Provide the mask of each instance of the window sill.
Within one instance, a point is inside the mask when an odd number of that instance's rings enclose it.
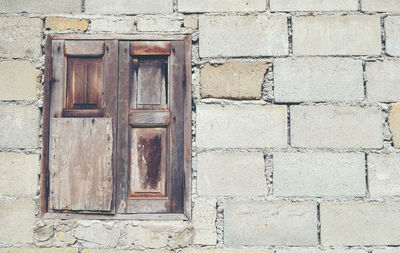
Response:
[[[185,214],[181,213],[175,213],[153,214],[112,214],[108,215],[100,214],[99,215],[95,214],[88,214],[66,213],[47,213],[42,216],[43,219],[60,219],[64,220],[71,219],[94,220],[168,220],[185,221],[189,220]]]

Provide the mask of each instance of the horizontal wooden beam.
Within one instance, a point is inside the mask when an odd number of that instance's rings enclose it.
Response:
[[[136,110],[130,112],[128,121],[131,126],[136,127],[148,127],[161,126],[165,126],[169,125],[170,121],[170,112],[167,110]]]
[[[170,55],[171,51],[171,47],[170,42],[162,41],[157,42],[155,41],[136,41],[130,43],[130,54],[133,55]]]
[[[105,49],[105,45],[104,41],[82,41],[66,40],[64,46],[64,51],[65,55],[72,56],[100,56],[104,55]]]

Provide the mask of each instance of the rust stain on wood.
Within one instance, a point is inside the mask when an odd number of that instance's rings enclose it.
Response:
[[[142,178],[142,184],[151,188],[156,188],[160,179],[161,174],[159,168],[160,170],[161,156],[161,140],[159,134],[154,136],[144,136],[140,137],[139,142],[138,148],[139,154],[139,165],[143,175],[145,174],[146,176]]]
[[[171,46],[170,42],[164,41],[136,41],[130,43],[130,54],[133,55],[170,55],[171,51]]]

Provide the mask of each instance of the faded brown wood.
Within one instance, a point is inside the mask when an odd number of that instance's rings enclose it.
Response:
[[[66,40],[65,43],[64,53],[68,56],[100,56],[104,55],[105,51],[105,45],[104,41],[76,41]]]
[[[62,117],[104,117],[104,109],[84,109],[86,110],[78,109],[64,109],[62,113]]]
[[[149,126],[155,127],[156,126],[168,126],[170,122],[170,114],[169,110],[134,110],[129,113],[129,123],[132,127]]]
[[[112,118],[112,133],[114,141],[113,145],[112,156],[112,176],[115,180],[117,163],[116,156],[117,151],[116,147],[117,133],[117,123],[118,125],[117,116],[118,118],[117,109],[118,83],[118,40],[107,40],[105,43],[105,55],[103,58],[104,82],[104,93],[103,106],[105,109],[105,117]],[[113,213],[115,213],[115,197],[113,196],[111,211]],[[116,187],[114,183],[113,188],[114,193]]]
[[[130,88],[132,81],[132,72],[131,70],[132,60],[129,54],[129,41],[121,41],[119,44],[119,74],[118,97],[119,97],[118,104],[118,149],[116,183],[116,213],[125,213],[127,209],[128,179],[128,171],[130,162],[129,151],[129,134],[128,115],[130,103],[130,99],[132,92]]]
[[[41,180],[40,185],[40,215],[43,216],[47,212],[48,206],[48,168],[49,142],[49,136],[50,114],[50,88],[52,76],[52,63],[51,59],[52,55],[52,41],[50,36],[46,36],[45,45],[45,59],[44,82],[44,90],[43,113],[42,136],[42,142],[41,169],[40,176]]]
[[[51,117],[61,117],[64,101],[65,87],[66,77],[65,73],[66,65],[66,58],[63,53],[64,46],[64,42],[60,40],[56,40],[52,42],[52,61],[53,67],[52,84],[50,88],[51,99],[50,106],[50,113]]]
[[[167,166],[166,161],[166,128],[132,128],[130,140],[131,144],[130,180],[130,197],[144,197],[165,196],[166,170]]]
[[[170,154],[170,165],[169,170],[170,172],[169,185],[174,186],[168,188],[168,195],[171,199],[171,212],[183,212],[183,183],[184,151],[184,104],[183,106],[184,96],[183,88],[184,82],[184,64],[185,60],[184,55],[185,54],[183,41],[173,41],[171,44],[172,52],[169,63],[169,92],[169,107],[171,111],[171,125],[169,129],[170,139],[169,150]]]
[[[130,213],[144,214],[155,213],[167,213],[169,209],[169,200],[164,198],[165,199],[132,199],[128,200],[128,205],[127,212]]]
[[[164,41],[136,41],[130,43],[130,54],[135,56],[136,55],[170,55],[170,50],[171,52],[170,46],[170,42]]]
[[[110,211],[111,209],[113,179],[112,174],[113,139],[112,128],[112,120],[109,118],[58,118],[53,120],[51,142],[49,165],[50,177],[50,208],[56,210],[74,210],[97,211]]]
[[[68,57],[67,64],[68,64],[67,77],[67,109],[100,109],[102,100],[103,78],[103,67],[101,58],[84,58]]]
[[[184,150],[184,185],[183,189],[184,193],[184,212],[188,219],[191,219],[191,191],[192,187],[191,180],[192,175],[191,173],[192,169],[191,158],[192,160],[192,155],[191,151],[192,147],[192,96],[191,98],[192,87],[191,85],[192,81],[191,77],[192,69],[191,65],[192,59],[192,54],[191,56],[192,48],[192,40],[190,34],[184,38],[185,48],[185,61],[184,65],[185,73],[183,86],[184,90]]]
[[[140,59],[137,63],[138,70],[137,71],[137,105],[155,105],[154,109],[158,108],[159,109],[166,108],[166,69],[167,65],[165,60],[148,60]]]
[[[111,215],[97,214],[92,214],[70,213],[47,213],[42,217],[45,219],[73,219],[96,220],[165,220],[185,221],[188,220],[186,215],[182,213],[148,213],[126,214],[115,214]]]

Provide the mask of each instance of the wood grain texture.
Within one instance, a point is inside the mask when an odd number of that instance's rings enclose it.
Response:
[[[65,74],[66,64],[66,58],[63,53],[64,49],[64,41],[60,40],[56,40],[52,42],[52,63],[53,67],[52,84],[50,88],[51,99],[50,104],[50,117],[61,117],[62,111],[64,104],[66,76]]]
[[[163,60],[148,60],[140,59],[137,63],[138,70],[137,71],[137,105],[153,105],[152,107],[153,109],[160,108],[166,108],[166,79],[167,63]]]
[[[134,110],[129,113],[129,124],[133,127],[137,127],[146,126],[150,127],[163,126],[168,126],[170,123],[170,112],[167,110]]]
[[[134,56],[141,55],[170,55],[171,51],[170,46],[170,42],[164,41],[135,41],[130,43],[130,54]]]
[[[192,80],[191,76],[192,72],[192,39],[190,35],[189,35],[184,38],[185,56],[184,68],[185,74],[183,83],[184,95],[184,157],[184,173],[183,177],[184,181],[184,185],[183,189],[184,193],[184,212],[188,219],[191,219],[191,209],[192,205],[191,201],[192,189],[192,127]]]
[[[130,132],[131,153],[130,172],[130,190],[129,197],[146,197],[165,196],[166,182],[166,168],[167,170],[166,157],[167,153],[166,146],[166,128],[132,128]]]
[[[168,187],[168,195],[171,200],[171,212],[183,212],[183,183],[184,151],[184,107],[183,103],[184,99],[183,87],[184,75],[184,41],[173,41],[171,43],[172,53],[169,62],[169,106],[171,113],[171,124],[169,128],[170,139],[169,150],[170,164],[169,171],[169,183],[172,187]]]
[[[169,200],[164,198],[165,199],[132,199],[128,200],[128,205],[127,213],[146,214],[163,213],[167,213],[169,209]]]
[[[175,35],[167,34],[134,34],[128,35],[120,34],[114,35],[116,34],[80,34],[76,33],[74,34],[49,34],[53,40],[59,39],[72,40],[117,40],[124,41],[122,40],[149,41],[149,40],[156,41],[167,41],[184,40],[187,35],[185,34],[173,34]]]
[[[100,56],[104,55],[105,51],[105,45],[104,41],[76,41],[66,40],[64,46],[64,54],[68,56]]]
[[[97,211],[111,211],[112,192],[113,190],[112,163],[113,145],[112,122],[111,118],[58,118],[53,119],[50,154],[49,158],[50,186],[50,208],[56,210],[74,210]]]

